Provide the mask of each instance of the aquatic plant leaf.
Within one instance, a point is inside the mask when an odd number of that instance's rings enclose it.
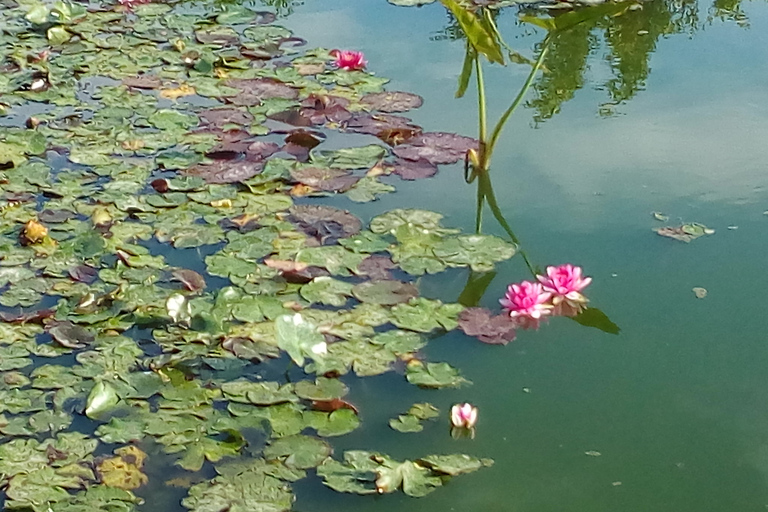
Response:
[[[388,91],[390,92],[373,93],[364,95],[360,100],[360,103],[372,110],[376,110],[389,113],[404,112],[420,107],[424,100],[419,96],[413,93],[398,91]]]
[[[278,80],[270,78],[231,78],[226,81],[225,84],[240,91],[237,95],[224,98],[226,101],[235,105],[246,106],[256,106],[261,104],[263,100],[272,98],[297,99],[298,95],[297,90]]]
[[[452,476],[473,472],[484,467],[489,467],[494,464],[492,459],[480,459],[464,454],[453,454],[449,455],[431,455],[421,458],[418,462],[425,464],[434,471]]]
[[[412,180],[429,178],[437,174],[438,170],[437,166],[427,160],[421,159],[414,161],[402,159],[398,158],[393,165],[392,172],[398,175],[404,180]]]
[[[194,512],[248,511],[259,512],[288,512],[292,507],[294,497],[285,481],[273,476],[276,471],[265,464],[262,463],[240,471],[235,471],[194,485],[189,489],[188,496],[182,500],[182,505]]]
[[[317,165],[340,169],[368,169],[378,162],[386,154],[387,150],[385,147],[378,145],[369,145],[361,147],[346,148],[335,150],[316,151],[312,153],[312,162]]]
[[[374,345],[383,345],[386,349],[399,356],[415,352],[424,347],[427,343],[423,336],[415,332],[393,329],[375,335],[370,341]]]
[[[430,362],[426,363],[409,364],[406,369],[406,377],[409,383],[422,387],[431,388],[458,387],[469,382],[460,375],[459,371],[451,366],[447,363],[439,363]]]
[[[619,326],[610,320],[610,319],[604,312],[597,308],[591,307],[587,307],[574,317],[570,317],[576,322],[584,326],[596,328],[604,332],[611,334],[619,334],[621,330]]]
[[[93,343],[95,339],[94,335],[86,329],[69,321],[63,321],[54,324],[48,328],[49,334],[61,345],[68,348],[83,348],[87,345]]]
[[[316,429],[318,435],[322,437],[332,437],[344,435],[355,430],[360,424],[360,420],[356,412],[349,408],[342,408],[330,413],[325,413],[317,411],[304,411],[304,417],[310,427]]]
[[[401,463],[382,457],[384,459],[382,463],[376,470],[377,475],[376,482],[377,493],[389,493],[394,492],[402,487],[403,492],[407,495],[415,497],[423,497],[442,485],[442,480],[438,477],[433,475],[431,471],[411,461],[406,461]]]
[[[413,284],[390,280],[382,280],[378,281],[367,281],[356,285],[351,290],[353,295],[362,302],[367,302],[384,305],[393,305],[407,302],[411,299],[417,297],[419,293],[417,288]]]
[[[463,332],[469,336],[475,337],[484,343],[505,345],[515,339],[517,325],[507,314],[494,315],[488,310],[484,308],[467,308],[459,314],[458,322],[458,326]]]
[[[458,325],[457,318],[464,307],[458,304],[444,304],[440,301],[423,298],[415,298],[404,304],[398,304],[392,308],[392,323],[398,327],[419,332],[429,332],[435,329],[442,328],[449,330],[455,329]]]
[[[207,184],[213,184],[240,183],[262,172],[264,163],[259,160],[255,161],[244,160],[240,161],[216,160],[210,163],[201,163],[188,168],[181,171],[187,176],[196,177],[200,177],[204,179]]]
[[[86,416],[92,419],[98,418],[102,414],[114,408],[120,400],[115,389],[111,384],[102,380],[96,383],[91,390],[88,396],[85,411]]]
[[[303,366],[305,357],[312,359],[321,359],[328,352],[324,337],[318,332],[316,326],[303,318],[299,313],[292,315],[282,315],[275,319],[275,335],[278,347],[286,352],[299,367]]]
[[[264,450],[264,457],[268,460],[281,459],[284,464],[290,468],[301,469],[307,469],[316,467],[322,463],[331,453],[331,447],[325,442],[316,438],[304,435],[296,435],[280,438],[272,441]]]
[[[293,392],[293,388],[290,384],[282,385],[276,382],[254,382],[243,380],[237,380],[222,384],[221,388],[225,398],[231,401],[243,403],[250,403],[258,405],[270,405],[297,401],[297,397]]]
[[[49,509],[51,503],[66,501],[70,495],[66,489],[79,489],[83,484],[80,478],[60,475],[52,467],[44,467],[28,473],[17,474],[10,479],[5,490],[6,497],[5,508],[10,509],[21,509],[30,508],[36,511],[44,511]]]
[[[658,234],[665,237],[671,238],[688,243],[702,236],[714,234],[714,230],[698,223],[690,223],[675,227],[669,227],[655,228],[654,231]]]
[[[423,160],[433,164],[450,164],[464,159],[466,154],[470,149],[478,151],[479,144],[476,139],[446,132],[426,132],[408,140],[406,144],[402,144],[393,148],[393,153],[403,159],[415,161]]]
[[[145,437],[144,430],[145,425],[142,421],[134,419],[128,419],[112,417],[109,423],[100,425],[96,430],[96,435],[105,443],[111,443],[120,444],[140,441]]]
[[[310,400],[325,401],[341,398],[349,392],[348,387],[338,379],[334,379],[323,377],[318,377],[314,383],[310,381],[301,381],[295,384],[294,391],[298,397]]]
[[[435,255],[450,266],[464,266],[469,265],[474,272],[485,272],[493,270],[495,263],[509,259],[516,253],[516,246],[496,236],[476,234],[474,235],[462,235],[446,238],[433,248]]]
[[[440,0],[445,7],[450,10],[458,22],[462,31],[477,52],[485,56],[491,62],[495,62],[504,65],[504,61],[500,45],[495,33],[489,29],[489,27],[471,11],[463,7],[455,0]]]
[[[148,119],[149,123],[161,130],[186,130],[195,126],[198,124],[198,120],[197,116],[182,113],[178,111],[169,109],[162,109],[153,113]]]
[[[444,215],[435,212],[416,209],[394,209],[373,218],[370,223],[370,228],[373,233],[380,234],[394,234],[398,228],[404,225],[411,225],[422,230],[435,231],[442,233],[451,233],[455,230],[446,230],[442,227],[440,222]]]
[[[146,458],[146,454],[134,445],[130,445],[114,450],[116,456],[102,461],[97,467],[101,480],[105,485],[125,490],[131,490],[136,489],[148,483],[148,477],[142,470]]]
[[[291,170],[291,177],[296,181],[318,190],[337,192],[343,192],[348,190],[360,180],[360,178],[353,176],[347,171],[339,169],[312,167]]]
[[[375,485],[377,462],[373,460],[374,453],[362,451],[344,451],[344,463],[328,458],[317,468],[317,475],[323,478],[323,483],[335,491],[359,494],[373,494],[377,492]]]
[[[389,426],[396,431],[403,433],[414,433],[423,431],[424,428],[419,419],[419,418],[409,414],[401,415],[396,418],[389,420]]]
[[[362,223],[356,216],[345,210],[323,205],[298,205],[290,208],[290,213],[298,228],[308,236],[317,238],[321,243],[332,242],[339,238],[345,238],[359,233],[362,227]]]
[[[379,195],[393,192],[397,189],[391,185],[383,183],[376,178],[371,176],[366,176],[361,179],[351,188],[346,192],[346,196],[352,201],[360,203],[373,201],[377,199]]]
[[[340,307],[345,305],[352,293],[353,284],[334,279],[328,276],[321,276],[315,278],[309,283],[303,286],[300,291],[302,297],[311,303],[318,303]]]

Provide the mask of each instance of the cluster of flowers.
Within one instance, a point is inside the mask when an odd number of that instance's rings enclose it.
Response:
[[[580,292],[593,281],[590,277],[582,277],[582,271],[581,267],[566,264],[558,266],[549,266],[546,270],[546,276],[536,275],[537,282],[523,281],[509,286],[504,298],[499,301],[506,312],[521,328],[537,328],[542,319],[549,316],[575,316],[585,309],[588,299]]]

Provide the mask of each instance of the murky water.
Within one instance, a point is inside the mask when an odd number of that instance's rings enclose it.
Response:
[[[355,388],[353,399],[381,406],[364,412],[365,428],[339,440],[344,448],[372,446],[394,455],[464,449],[496,459],[495,467],[454,481],[440,492],[419,500],[398,496],[367,498],[337,495],[312,482],[298,487],[297,510],[357,509],[559,511],[759,511],[768,507],[768,349],[763,309],[765,253],[768,111],[765,100],[767,8],[763,2],[744,3],[730,17],[707,4],[651,1],[642,9],[574,35],[553,51],[550,92],[565,100],[553,110],[520,109],[508,125],[491,167],[495,192],[511,225],[534,264],[578,263],[594,278],[589,297],[623,329],[617,337],[561,319],[532,332],[524,332],[508,347],[482,346],[455,332],[429,345],[428,356],[460,366],[475,385],[455,391],[413,393],[399,378],[383,377]],[[477,115],[473,89],[460,101],[453,98],[463,55],[463,41],[436,40],[449,21],[441,5],[400,9],[379,1],[305,1],[284,22],[319,46],[362,49],[376,71],[393,79],[389,87],[423,94],[426,104],[411,116],[426,128],[476,135]],[[404,204],[446,213],[449,223],[472,230],[475,218],[474,187],[464,183],[458,164],[434,178],[399,187],[398,194],[356,210],[364,216]],[[421,397],[443,407],[465,399],[480,406],[481,417],[476,440],[455,442],[435,427],[420,434],[400,435],[388,429],[385,421]],[[527,67],[485,67],[491,123],[507,107],[525,78]],[[667,213],[670,225],[699,221],[717,232],[687,244],[657,236],[652,211]],[[496,20],[507,42],[527,57],[543,35],[518,24],[513,10],[506,10]],[[528,277],[521,257],[500,267],[481,304],[494,308],[507,283]],[[458,272],[421,281],[424,294],[454,299],[468,276]],[[546,106],[558,103],[540,89],[529,92],[529,101]],[[504,233],[486,211],[485,232]],[[708,296],[697,300],[691,288],[706,287]]]

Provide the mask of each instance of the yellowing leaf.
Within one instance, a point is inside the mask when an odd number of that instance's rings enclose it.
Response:
[[[176,88],[163,89],[159,93],[160,97],[174,100],[186,96],[194,95],[196,92],[193,87],[186,84],[183,84]]]
[[[103,461],[97,466],[102,482],[109,487],[114,487],[126,490],[130,490],[135,489],[147,483],[149,478],[141,471],[146,458],[146,454],[134,445],[123,447],[115,450],[116,457],[110,458]]]

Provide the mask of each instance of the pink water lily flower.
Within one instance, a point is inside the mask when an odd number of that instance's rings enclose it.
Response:
[[[364,59],[364,54],[361,52],[345,50],[333,50],[329,53],[335,58],[334,64],[340,69],[349,70],[363,70],[368,62]]]
[[[506,309],[511,318],[515,319],[526,320],[530,319],[537,320],[546,315],[550,314],[552,307],[549,301],[552,296],[551,292],[544,291],[541,284],[528,281],[524,281],[518,284],[513,284],[509,286],[504,298],[499,301],[504,309]]]
[[[569,264],[565,264],[558,266],[550,266],[546,268],[547,276],[536,276],[542,285],[544,290],[552,294],[552,302],[556,309],[555,314],[567,316],[573,316],[581,311],[589,300],[580,292],[593,281],[590,277],[582,277],[582,268]]]
[[[472,429],[476,424],[478,416],[478,409],[467,402],[463,404],[455,404],[451,409],[451,422],[453,427],[459,428]]]

